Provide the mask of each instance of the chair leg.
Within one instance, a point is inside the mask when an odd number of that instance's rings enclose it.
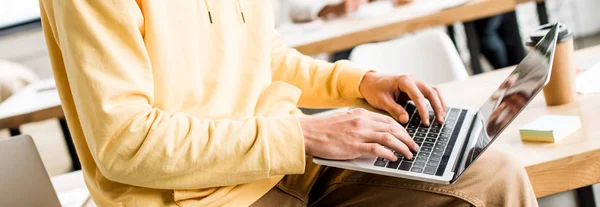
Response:
[[[582,207],[595,207],[597,206],[595,200],[593,189],[594,188],[590,185],[591,186],[587,186],[577,189],[576,190],[577,198],[579,206]]]
[[[471,65],[473,74],[479,74],[483,72],[482,65],[481,67],[481,63],[479,60],[480,55],[479,44],[478,36],[476,31],[474,22],[463,22],[466,34],[467,44],[471,58]]]
[[[19,128],[18,127],[16,128],[9,128],[9,130],[10,136],[16,136],[21,134],[21,132]]]
[[[73,171],[80,170],[81,166],[72,138],[65,118],[60,118],[59,120],[60,126],[62,130],[67,147],[70,155],[73,167]]]
[[[449,37],[453,43],[456,48],[458,48],[456,43],[456,39],[455,34],[454,25],[448,25],[447,28],[447,32]]]
[[[538,15],[538,17],[540,24],[541,25],[549,23],[549,19],[548,17],[546,5],[545,1],[541,1],[536,3],[536,7]]]

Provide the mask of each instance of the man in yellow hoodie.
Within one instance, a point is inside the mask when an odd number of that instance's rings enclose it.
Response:
[[[356,68],[346,61],[330,63],[315,60],[283,45],[273,27],[273,17],[270,0],[41,0],[41,16],[54,73],[62,104],[83,168],[85,181],[96,204],[100,206],[287,206],[324,205],[433,205],[517,206],[536,205],[535,198],[523,167],[492,150],[455,184],[445,186],[323,167],[311,163],[306,155],[338,159],[349,159],[364,155],[373,155],[395,160],[396,156],[383,145],[409,157],[417,147],[400,125],[391,118],[359,110],[322,117],[302,116],[297,107],[332,107],[347,106],[356,99],[363,98],[373,105],[389,112],[399,121],[407,122],[407,113],[393,100],[404,93],[416,102],[423,118],[427,117],[426,100],[431,102],[436,116],[443,117],[445,106],[436,89],[408,76],[386,76]]]

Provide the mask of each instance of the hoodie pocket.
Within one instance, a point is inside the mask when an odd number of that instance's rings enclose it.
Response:
[[[266,116],[264,117],[281,116],[295,114],[299,111],[296,105],[299,99],[302,92],[299,88],[287,83],[278,81],[272,83],[264,89],[260,95],[254,111],[255,116]]]

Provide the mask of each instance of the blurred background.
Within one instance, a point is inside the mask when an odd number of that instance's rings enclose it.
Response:
[[[10,82],[14,85],[9,88],[3,88],[0,82],[0,109],[3,101],[29,84],[52,78],[52,72],[39,19],[38,0],[0,0],[0,81]],[[274,0],[277,6],[274,12],[278,18],[277,26],[284,40],[293,46],[312,39],[320,40],[319,34],[327,35],[331,33],[316,31],[327,30],[328,21],[332,21],[331,25],[343,24],[343,18],[355,18],[361,24],[369,24],[368,19],[387,14],[382,11],[390,8],[376,7],[366,11],[360,10],[344,13],[331,5],[339,5],[341,1],[323,3],[318,0],[307,0],[298,4],[301,0]],[[575,50],[600,44],[600,0],[546,0],[544,5],[550,22],[563,22],[575,33]],[[58,119],[48,119],[19,126],[21,133],[30,134],[34,138],[48,172],[52,175],[58,175],[71,171],[73,166],[69,157],[69,148],[64,138]],[[422,32],[431,30],[443,32],[449,36],[456,47],[461,63],[469,75],[478,74],[473,65],[473,59],[479,63],[483,73],[497,68],[484,54],[472,59],[464,22],[459,21],[448,24],[431,23],[431,26],[401,34],[397,38],[409,38]],[[533,1],[519,1],[515,7],[516,21],[518,30],[511,30],[520,36],[521,47],[531,32],[540,26],[539,4]],[[567,192],[557,196],[540,199],[541,206],[574,206],[573,194]],[[345,49],[338,51],[314,52],[315,57],[332,61],[352,57],[351,52]],[[10,137],[10,131],[0,126],[0,138]],[[327,4],[331,15],[320,16],[324,11]],[[421,14],[414,16],[400,17],[408,21],[413,18],[419,18]],[[429,0],[415,0],[405,5],[415,4]],[[512,0],[472,0],[476,1],[514,1]],[[302,36],[311,37],[307,40],[297,40]],[[351,15],[355,12],[364,13],[356,17]],[[318,13],[321,18],[315,18],[315,7]],[[480,41],[487,35],[479,33]],[[464,1],[448,7],[456,6],[468,2]],[[410,14],[411,8],[402,10]],[[302,8],[308,13],[302,15]],[[428,11],[424,16],[436,11]],[[514,51],[508,51],[509,56]],[[420,9],[414,5],[415,10]],[[430,0],[440,2],[440,0]]]

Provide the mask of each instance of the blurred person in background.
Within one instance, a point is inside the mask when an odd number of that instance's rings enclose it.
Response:
[[[289,6],[289,15],[293,22],[304,22],[313,21],[319,18],[323,18],[325,19],[338,17],[355,12],[364,4],[366,4],[376,0],[288,0]],[[353,48],[350,49],[339,51],[332,54],[331,59],[333,61],[344,60],[348,60]],[[392,1],[393,6],[398,6],[412,2],[414,0],[381,0],[384,1]]]
[[[520,36],[517,23],[511,19],[511,13],[507,13],[481,19],[474,21],[475,26],[479,42],[479,47],[483,55],[487,59],[494,69],[502,68],[520,63],[523,58],[525,57],[526,53],[523,42]]]

